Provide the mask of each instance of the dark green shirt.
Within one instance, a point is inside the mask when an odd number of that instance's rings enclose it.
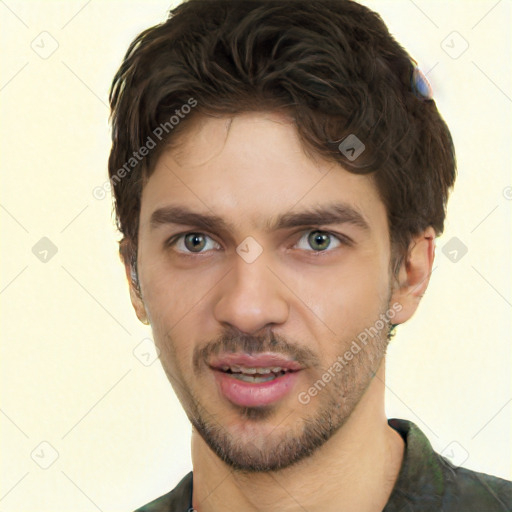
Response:
[[[387,423],[401,435],[405,443],[402,465],[395,485],[383,512],[512,512],[512,482],[497,477],[455,466],[446,458],[436,453],[425,435],[413,422],[399,419],[389,419]],[[189,472],[171,492],[140,508],[135,512],[192,512],[192,494],[193,472]]]

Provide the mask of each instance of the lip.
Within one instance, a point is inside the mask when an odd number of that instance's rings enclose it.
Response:
[[[236,405],[246,407],[259,407],[272,404],[286,396],[292,389],[298,377],[298,372],[290,372],[278,377],[271,381],[255,383],[251,383],[239,380],[232,375],[219,370],[214,370],[215,378],[221,393],[226,399]]]
[[[280,354],[267,352],[253,355],[242,353],[228,353],[217,356],[211,359],[209,365],[212,369],[219,370],[224,366],[228,366],[235,365],[258,368],[273,367],[280,367],[287,370],[297,371],[303,369],[302,365],[296,361],[288,358]]]
[[[273,353],[266,353],[254,355],[239,353],[222,354],[211,360],[209,366],[213,371],[219,391],[227,400],[236,405],[246,407],[260,407],[275,403],[284,398],[293,388],[303,367],[297,361],[291,360],[279,354]],[[231,374],[221,370],[222,366],[236,365],[257,368],[278,367],[288,370],[285,374],[281,375],[270,381],[253,383],[239,380]]]

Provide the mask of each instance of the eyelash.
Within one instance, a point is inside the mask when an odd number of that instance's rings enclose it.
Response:
[[[341,246],[346,246],[350,247],[353,245],[353,241],[348,237],[341,234],[323,230],[316,228],[311,228],[300,232],[301,236],[299,242],[304,238],[304,236],[316,231],[334,238],[338,240]],[[195,234],[205,236],[213,240],[210,236],[205,233],[197,231],[188,231],[173,236],[164,242],[164,248],[171,248],[181,239],[191,234]],[[180,256],[187,257],[197,257],[210,251],[205,251],[197,253],[193,253],[189,251],[186,252],[182,251],[177,251]],[[333,252],[329,245],[329,247],[323,251],[305,250],[315,255],[320,255],[326,253]]]

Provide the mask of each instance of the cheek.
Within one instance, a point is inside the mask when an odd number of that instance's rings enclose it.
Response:
[[[191,357],[193,347],[197,329],[204,330],[208,324],[205,310],[208,306],[209,294],[212,293],[223,274],[211,269],[207,272],[196,269],[180,270],[172,268],[168,260],[161,256],[150,259],[151,255],[147,253],[145,261],[152,261],[152,264],[144,264],[144,258],[139,259],[141,271],[140,278],[141,286],[145,307],[151,322],[155,342],[161,352],[161,357],[166,359],[179,360]]]
[[[325,269],[324,275],[312,281],[307,279],[302,284],[303,293],[311,298],[315,313],[329,326],[333,325],[332,330],[340,334],[348,329],[359,326],[364,326],[369,322],[373,322],[376,316],[378,316],[389,297],[389,286],[386,260],[378,258],[371,254],[358,254],[337,268]],[[318,282],[324,282],[324,286],[318,286]]]
[[[154,248],[148,242],[148,248],[139,254],[139,264],[141,288],[145,305],[153,322],[160,324],[166,324],[168,329],[188,313],[199,299],[200,295],[204,294],[205,282],[192,270],[178,269],[171,264],[170,256],[164,252]]]

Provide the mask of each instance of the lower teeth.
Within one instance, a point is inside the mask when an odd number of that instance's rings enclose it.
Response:
[[[276,376],[278,375],[273,374],[257,376],[238,373],[232,373],[234,374],[230,374],[235,378],[246,382],[255,383],[264,382],[273,380],[278,377]]]

